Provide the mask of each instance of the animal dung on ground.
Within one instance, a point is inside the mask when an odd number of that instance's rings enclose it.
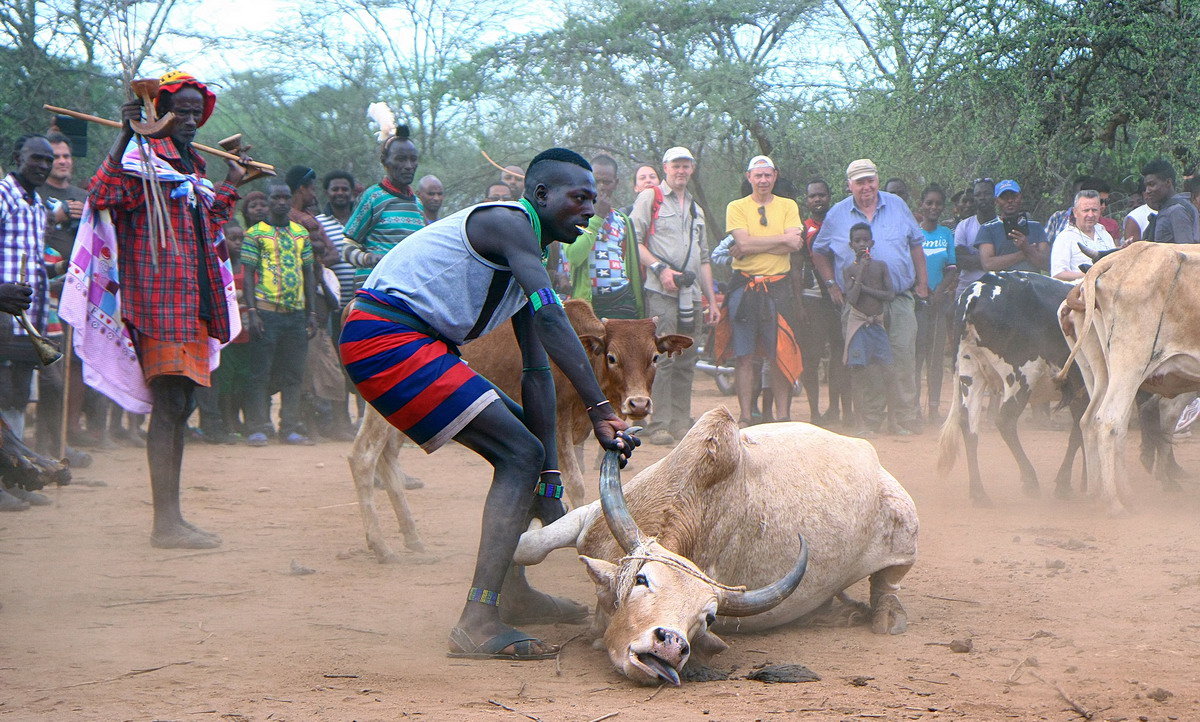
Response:
[[[1146,697],[1158,702],[1164,702],[1169,698],[1175,696],[1172,692],[1160,687],[1146,693]]]
[[[681,680],[688,682],[702,682],[725,681],[730,679],[731,672],[721,670],[714,668],[701,665],[686,665],[682,671]]]
[[[765,665],[756,669],[746,676],[746,679],[768,683],[795,683],[820,681],[821,677],[816,673],[801,664],[782,664],[780,665]]]
[[[967,653],[972,651],[973,647],[973,640],[969,638],[958,639],[952,640],[948,645],[951,651],[957,653]]]

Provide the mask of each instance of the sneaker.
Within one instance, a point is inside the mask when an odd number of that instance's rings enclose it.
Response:
[[[283,443],[290,445],[295,445],[312,446],[316,444],[308,437],[297,432],[292,432],[284,438]]]
[[[93,460],[90,454],[84,451],[68,446],[66,450],[65,459],[67,465],[73,469],[84,469],[91,465]]]
[[[51,499],[47,496],[38,492],[25,489],[21,487],[14,487],[9,490],[11,495],[33,506],[47,506],[52,504]]]
[[[9,493],[4,489],[0,487],[0,512],[21,511],[27,510],[31,507],[29,503]]]
[[[656,445],[672,445],[676,442],[674,437],[667,429],[658,429],[651,433],[648,438],[649,443]]]
[[[246,440],[247,445],[253,447],[264,447],[268,445],[268,440],[266,434],[261,432],[257,432],[248,436]]]

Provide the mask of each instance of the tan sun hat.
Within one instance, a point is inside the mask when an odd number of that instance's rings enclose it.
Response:
[[[687,148],[679,146],[668,149],[663,155],[662,162],[664,164],[680,159],[686,159],[694,162],[695,158]]]
[[[753,171],[757,168],[766,168],[775,169],[776,167],[772,160],[767,155],[757,155],[750,160],[747,168],[747,172]]]
[[[878,170],[874,163],[869,159],[858,159],[849,164],[846,172],[847,176],[847,180],[852,182],[859,179],[869,177],[878,176]]]

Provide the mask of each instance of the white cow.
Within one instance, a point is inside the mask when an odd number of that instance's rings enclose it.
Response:
[[[523,534],[514,559],[521,564],[538,564],[553,548],[576,547],[597,587],[596,626],[615,668],[638,683],[679,682],[678,674],[694,649],[702,659],[726,648],[710,628],[747,632],[768,629],[797,619],[827,604],[863,578],[871,578],[869,613],[876,633],[900,633],[906,629],[906,614],[896,595],[897,585],[915,561],[918,524],[915,507],[907,492],[880,464],[874,448],[864,440],[844,437],[806,423],[765,424],[741,430],[726,408],[705,413],[674,450],[630,481],[622,495],[615,459],[606,457],[601,480],[601,500],[576,509],[550,526]]]

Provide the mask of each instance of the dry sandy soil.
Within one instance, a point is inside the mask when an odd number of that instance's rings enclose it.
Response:
[[[409,494],[423,537],[440,562],[381,565],[367,554],[344,455],[347,444],[264,448],[189,446],[185,463],[185,507],[194,521],[224,536],[222,549],[202,553],[152,550],[147,541],[150,512],[145,453],[131,449],[101,455],[80,477],[106,480],[109,487],[48,490],[56,505],[0,517],[0,716],[13,719],[332,720],[434,719],[557,720],[734,719],[1077,719],[1066,698],[1103,720],[1200,720],[1200,495],[1194,483],[1170,497],[1131,462],[1130,475],[1143,500],[1132,519],[1108,520],[1094,500],[1023,497],[1009,455],[993,430],[982,439],[982,463],[996,508],[978,509],[968,505],[962,464],[945,481],[934,474],[936,433],[909,438],[882,438],[875,442],[884,465],[910,490],[921,516],[920,558],[901,591],[911,624],[902,636],[875,636],[866,627],[784,627],[768,634],[725,637],[732,647],[713,664],[743,675],[762,662],[805,664],[823,678],[815,683],[771,685],[741,679],[658,689],[635,686],[612,671],[605,656],[580,639],[569,643],[557,662],[462,662],[444,657],[446,635],[458,614],[472,565],[487,474],[484,464],[457,446],[430,456],[405,448],[402,462],[428,486]],[[576,558],[564,549],[530,572],[535,585],[595,604],[590,583]],[[1057,466],[1066,433],[1025,424],[1023,434],[1035,464],[1048,479]],[[531,629],[551,641],[566,642],[585,628],[547,625]],[[1200,471],[1200,444],[1184,442],[1178,450],[1182,466]],[[697,411],[728,402],[705,382],[696,399]],[[661,457],[662,447],[643,446],[633,469]],[[947,643],[970,638],[973,651],[954,653]],[[316,573],[289,575],[293,560]],[[392,524],[393,546],[404,548]]]

